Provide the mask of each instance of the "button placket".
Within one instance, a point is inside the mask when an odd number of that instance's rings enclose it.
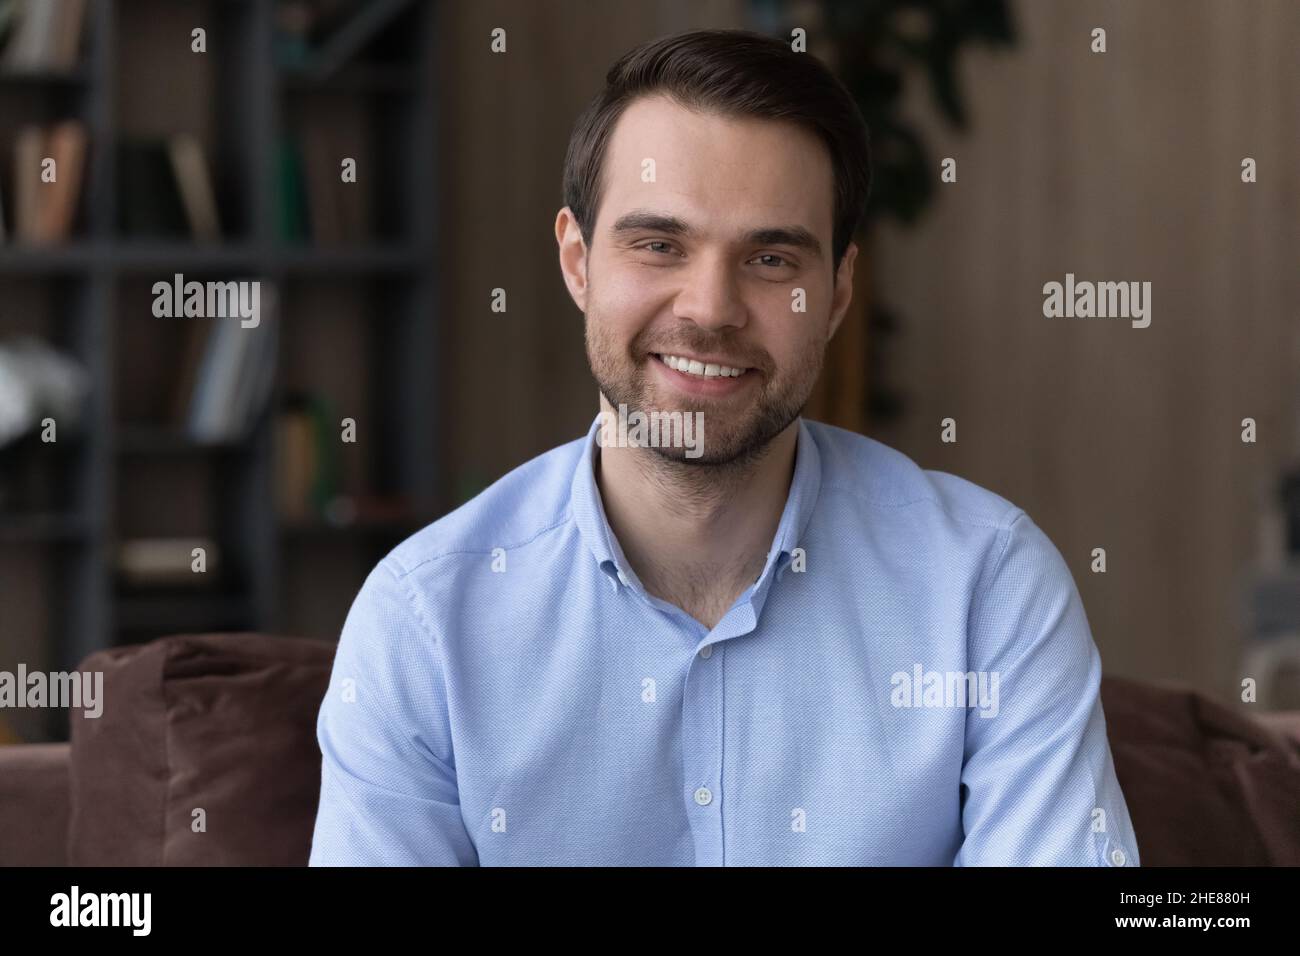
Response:
[[[721,669],[716,663],[689,668],[683,695],[682,748],[688,818],[694,839],[696,866],[721,866],[723,862],[721,807],[722,692]],[[708,659],[712,654],[712,645],[706,645],[697,652],[697,657]]]

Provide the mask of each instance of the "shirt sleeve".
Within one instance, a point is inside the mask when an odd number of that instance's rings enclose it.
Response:
[[[1100,696],[1101,663],[1074,580],[1062,556],[1045,534],[1021,511],[999,539],[1001,549],[972,604],[969,637],[969,668],[987,672],[990,690],[997,679],[996,707],[968,709],[961,786],[963,839],[954,866],[1138,866],[1138,849],[1127,807],[1114,771]]]
[[[322,756],[321,789],[309,866],[366,865],[478,865],[477,853],[461,816],[440,647],[435,635],[418,617],[398,575],[384,561],[371,572],[352,605],[341,634],[328,689],[318,714],[317,735]]]

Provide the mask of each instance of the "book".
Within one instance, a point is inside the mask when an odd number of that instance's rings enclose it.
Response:
[[[8,725],[0,720],[0,746],[5,746],[23,743],[22,738],[16,733],[10,729]]]
[[[52,69],[59,71],[70,71],[76,67],[80,51],[86,0],[60,0],[55,24],[54,33],[49,59],[49,64]]]
[[[306,60],[310,50],[309,38],[318,14],[313,5],[305,0],[283,0],[276,8],[273,48],[275,62],[282,67],[300,67]]]
[[[195,440],[207,443],[232,442],[245,438],[265,407],[272,392],[278,355],[278,327],[275,286],[264,282],[259,293],[259,325],[245,328],[237,316],[193,319],[209,328],[190,392],[184,430]]]
[[[24,242],[38,241],[39,236],[40,208],[42,198],[41,165],[45,150],[45,132],[40,126],[26,125],[19,130],[15,137],[14,156],[14,232],[16,240]]]
[[[42,66],[42,57],[50,44],[54,29],[54,22],[58,7],[58,2],[43,3],[26,0],[19,4],[13,34],[4,51],[3,66],[6,70],[17,72],[38,71]]]
[[[314,514],[322,517],[333,500],[338,496],[341,485],[341,469],[338,425],[339,419],[332,404],[322,396],[316,395],[309,400],[308,408],[312,423],[314,468],[309,496],[311,507]]]
[[[182,430],[188,426],[189,412],[198,381],[199,372],[213,329],[211,322],[201,320],[195,320],[188,331],[184,352],[172,402],[171,415],[171,422]]]
[[[308,202],[307,218],[313,242],[327,245],[340,243],[346,238],[340,190],[344,185],[340,178],[340,159],[328,133],[321,123],[309,123],[302,130],[302,153],[306,177]]]
[[[20,5],[20,0],[0,0],[0,59],[4,58],[3,53],[15,27]]]
[[[334,182],[343,234],[345,241],[359,243],[369,240],[372,236],[370,193],[373,184],[369,145],[370,140],[365,113],[357,109],[340,109],[329,125],[329,138],[334,154]],[[340,162],[345,157],[352,157],[356,163],[356,182],[342,183]]]
[[[191,413],[189,433],[197,442],[218,443],[229,439],[229,407],[235,395],[240,368],[245,360],[244,355],[251,342],[250,330],[242,328],[238,318],[206,318],[216,324],[194,396],[195,400]]]
[[[328,116],[321,115],[304,123],[301,128],[302,152],[308,199],[307,219],[312,239],[319,244],[360,243],[371,238],[370,186],[367,141],[364,118],[355,112],[339,109]],[[343,182],[341,163],[346,157],[356,161],[356,182]]]
[[[26,0],[0,8],[0,14],[14,21],[10,38],[4,49],[1,65],[9,72],[65,72],[74,68],[79,56],[85,9],[85,0]]]
[[[138,140],[118,143],[116,157],[119,225],[122,235],[130,237],[177,238],[189,235],[189,226],[165,140]]]
[[[275,167],[278,188],[276,192],[277,204],[277,228],[280,239],[297,242],[307,238],[308,231],[302,158],[295,141],[287,136],[281,138],[276,146]]]
[[[136,587],[145,587],[181,584],[208,584],[220,568],[220,552],[217,543],[208,537],[161,537],[129,539],[119,545],[116,563],[116,569],[123,582]],[[193,571],[193,551],[196,547],[204,550],[204,574]]]
[[[82,187],[87,147],[87,136],[84,124],[76,120],[66,120],[55,125],[49,133],[47,143],[50,156],[55,161],[56,179],[51,183],[40,182],[43,199],[37,214],[37,239],[42,242],[66,241],[71,232]]]
[[[207,163],[201,146],[194,137],[186,134],[178,134],[168,140],[167,147],[172,170],[192,236],[202,241],[218,241],[221,236],[217,207]]]
[[[306,399],[300,395],[289,398],[276,420],[275,439],[275,469],[278,509],[281,519],[288,522],[305,522],[311,515],[311,495],[315,470],[315,449],[313,420],[306,407]]]
[[[223,428],[230,439],[242,439],[248,436],[266,404],[272,390],[278,356],[278,329],[275,286],[264,282],[261,289],[259,323],[256,327],[240,330],[250,340],[235,378],[234,392],[226,406],[229,414]]]

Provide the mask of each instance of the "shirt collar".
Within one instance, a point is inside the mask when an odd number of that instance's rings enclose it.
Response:
[[[603,419],[597,414],[584,440],[583,452],[571,484],[570,507],[580,533],[602,570],[625,585],[635,577],[607,521],[594,473],[595,457],[599,450],[596,437]],[[791,553],[799,544],[811,519],[821,488],[821,458],[814,439],[804,419],[800,416],[798,424],[795,466],[786,502],[761,579],[767,576],[774,563],[779,565],[778,577],[783,573]]]

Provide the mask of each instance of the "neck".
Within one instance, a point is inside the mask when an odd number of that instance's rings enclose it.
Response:
[[[597,449],[595,473],[607,519],[636,575],[651,593],[671,601],[672,582],[684,575],[707,574],[720,590],[741,590],[757,577],[765,563],[790,490],[798,435],[797,419],[756,454],[726,465],[703,465],[665,459],[654,448],[605,446]],[[601,409],[612,414],[612,408],[602,394]]]

